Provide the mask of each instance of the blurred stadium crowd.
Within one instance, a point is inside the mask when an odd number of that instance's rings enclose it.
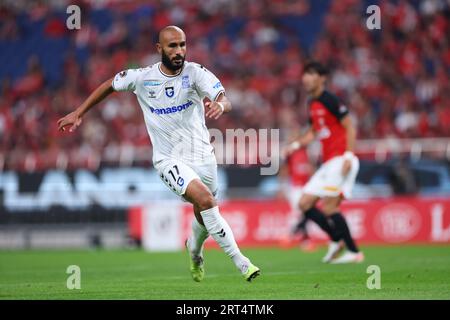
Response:
[[[305,95],[301,88],[302,65],[310,57],[322,61],[331,68],[330,86],[351,109],[358,124],[360,139],[395,137],[450,137],[450,2],[442,0],[406,1],[380,1],[382,30],[368,30],[366,26],[366,7],[373,2],[352,0],[328,1],[301,0],[297,1],[267,0],[244,1],[230,0],[208,1],[75,1],[81,8],[81,30],[68,30],[66,26],[66,6],[72,3],[62,1],[6,1],[0,4],[0,161],[3,169],[39,169],[58,166],[71,167],[96,166],[100,160],[107,162],[135,156],[138,151],[149,160],[151,149],[139,106],[132,94],[116,94],[86,116],[78,134],[58,134],[56,124],[57,119],[77,107],[98,84],[124,69],[145,66],[160,61],[155,49],[158,31],[166,25],[175,24],[185,29],[188,45],[187,60],[202,63],[221,79],[234,106],[232,113],[216,121],[209,121],[208,126],[216,128],[278,128],[297,130],[306,124]]]

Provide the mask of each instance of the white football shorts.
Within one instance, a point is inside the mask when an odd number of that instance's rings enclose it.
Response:
[[[352,165],[349,173],[344,177],[342,174],[342,167],[345,159],[344,156],[337,156],[322,164],[322,165],[308,181],[303,190],[303,194],[309,194],[321,197],[335,197],[341,195],[347,199],[351,198],[353,189],[359,169],[359,161],[357,157],[353,156],[352,161]]]
[[[217,164],[215,160],[210,162],[204,163],[197,165],[189,165],[182,161],[168,158],[157,163],[155,166],[162,181],[176,194],[184,199],[183,197],[190,182],[195,179],[200,179],[209,189],[214,196],[217,194],[218,185],[217,180]]]

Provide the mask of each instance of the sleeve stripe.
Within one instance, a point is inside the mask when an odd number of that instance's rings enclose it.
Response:
[[[217,99],[221,93],[225,94],[225,91],[224,90],[220,90],[216,95],[214,99],[213,100],[213,101],[217,101]]]

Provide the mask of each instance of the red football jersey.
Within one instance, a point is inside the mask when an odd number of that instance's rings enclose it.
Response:
[[[303,148],[294,152],[288,157],[287,161],[288,167],[288,171],[292,185],[297,186],[302,186],[306,184],[310,177],[311,170],[309,161],[308,156],[306,150]]]
[[[310,123],[321,142],[322,148],[322,159],[324,163],[335,156],[339,156],[345,153],[347,145],[346,129],[342,126],[341,121],[349,112],[346,106],[341,103],[338,98],[327,91],[325,91],[317,98],[315,98],[310,101],[309,110]]]

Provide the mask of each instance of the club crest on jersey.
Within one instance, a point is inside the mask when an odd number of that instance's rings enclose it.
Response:
[[[165,88],[165,92],[166,96],[170,98],[174,96],[174,88],[172,85],[171,87],[167,87]]]
[[[185,89],[190,88],[190,86],[189,75],[186,75],[182,77],[182,88]]]

